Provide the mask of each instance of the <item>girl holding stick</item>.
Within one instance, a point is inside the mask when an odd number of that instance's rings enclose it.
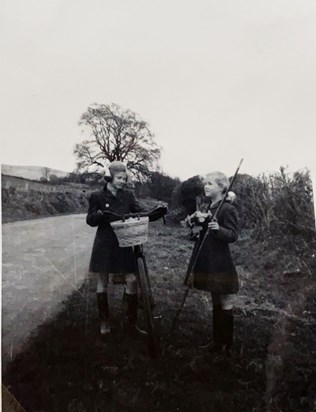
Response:
[[[205,213],[197,211],[189,217],[188,222],[198,221],[202,226],[200,237],[200,243],[206,234],[206,236],[203,244],[197,257],[193,271],[193,287],[202,290],[211,292],[213,309],[213,341],[204,346],[208,348],[211,352],[223,352],[230,355],[233,338],[234,317],[233,310],[233,299],[239,288],[237,272],[230,253],[229,244],[235,242],[238,237],[238,221],[237,210],[231,203],[232,199],[228,198],[222,204],[216,219],[212,221],[211,219],[224,197],[229,186],[229,180],[222,172],[213,172],[206,175],[203,179],[205,196],[211,200],[208,209]]]

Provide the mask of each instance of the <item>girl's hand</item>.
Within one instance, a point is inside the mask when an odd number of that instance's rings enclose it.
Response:
[[[157,204],[157,207],[164,207],[168,208],[168,203],[162,201],[158,201],[160,202]]]
[[[219,225],[217,221],[213,221],[209,223],[208,226],[211,230],[218,231],[219,229]]]

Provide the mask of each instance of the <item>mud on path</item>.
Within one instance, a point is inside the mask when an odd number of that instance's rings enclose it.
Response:
[[[263,253],[261,247],[245,239],[234,246],[234,253],[240,273],[241,289],[236,302],[235,348],[232,358],[211,355],[198,346],[210,337],[211,323],[211,304],[208,295],[195,291],[190,292],[177,329],[160,358],[152,360],[148,356],[145,343],[139,338],[128,335],[121,329],[122,309],[121,303],[122,285],[111,285],[109,293],[113,327],[111,337],[105,341],[99,339],[95,296],[96,280],[90,277],[86,278],[79,289],[74,291],[64,302],[63,310],[52,319],[38,327],[29,340],[26,349],[13,359],[4,372],[3,382],[27,411],[83,411],[268,411],[312,411],[315,406],[315,349],[316,345],[315,298],[309,273],[299,275],[281,276],[277,268],[260,264],[254,267],[250,258]],[[146,249],[156,303],[156,311],[162,315],[162,319],[157,325],[157,331],[163,345],[184,290],[182,284],[184,274],[192,245],[187,239],[187,233],[182,229],[162,225],[158,222],[152,225],[149,243]]]

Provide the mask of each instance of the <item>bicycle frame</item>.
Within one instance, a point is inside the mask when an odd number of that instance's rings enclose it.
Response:
[[[143,260],[145,272],[146,282],[147,280],[149,298],[150,302],[150,306],[154,308],[155,304],[152,292],[151,283],[150,279],[147,265],[144,253],[143,252],[143,245],[141,244],[139,245],[135,245],[134,248],[134,253],[136,260],[137,264],[139,258]]]
[[[155,305],[146,261],[143,251],[143,244],[138,244],[133,246],[133,250],[136,262],[137,269],[136,274],[141,295],[141,299],[143,304],[143,314],[144,312],[147,328],[147,345],[149,353],[154,358],[157,354],[157,342],[154,331],[154,319],[152,309]],[[122,216],[109,211],[104,211],[102,214],[110,216],[116,220],[124,220],[130,217],[144,217],[148,216],[150,221],[153,221],[164,217],[167,211],[167,207],[158,207],[149,212],[133,213],[127,214]]]

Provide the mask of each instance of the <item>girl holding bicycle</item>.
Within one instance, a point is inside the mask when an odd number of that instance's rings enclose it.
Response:
[[[101,323],[99,332],[103,335],[110,333],[109,316],[109,311],[107,290],[109,279],[109,274],[124,274],[125,278],[126,286],[124,294],[124,299],[127,303],[127,314],[126,318],[129,326],[136,329],[141,332],[136,326],[138,305],[136,272],[136,263],[132,247],[128,247],[120,248],[114,232],[110,224],[110,218],[103,214],[103,211],[107,211],[122,215],[126,214],[139,212],[143,210],[131,191],[125,190],[124,187],[127,181],[127,171],[126,167],[122,162],[114,161],[109,166],[110,175],[105,177],[107,183],[102,190],[92,193],[89,199],[89,208],[86,220],[87,224],[94,227],[98,227],[94,241],[89,270],[94,273],[98,273],[97,294],[97,304],[99,316]]]
[[[224,352],[229,356],[233,340],[233,326],[234,322],[233,307],[233,299],[239,288],[237,273],[230,253],[229,244],[235,242],[238,237],[238,221],[237,210],[231,203],[231,199],[227,199],[223,204],[217,215],[217,219],[211,220],[226,193],[229,183],[228,179],[222,172],[214,172],[206,175],[203,179],[205,196],[210,200],[208,208],[205,212],[198,211],[189,217],[189,222],[198,221],[202,226],[199,243],[203,238],[209,228],[209,233],[206,235],[205,242],[201,249],[196,261],[195,267],[193,271],[193,285],[195,288],[211,292],[213,308],[213,342],[205,345],[211,352]]]

